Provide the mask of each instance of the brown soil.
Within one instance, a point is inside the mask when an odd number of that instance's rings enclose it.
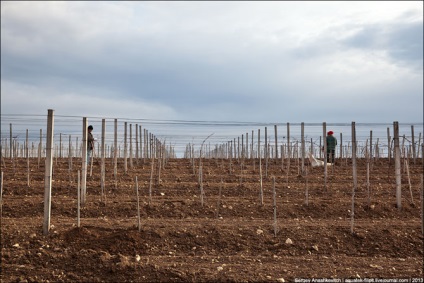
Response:
[[[156,170],[149,203],[150,161],[140,162],[131,169],[128,160],[128,174],[123,173],[123,160],[119,160],[116,187],[111,160],[106,161],[105,203],[101,200],[100,165],[98,160],[94,161],[92,177],[88,176],[86,202],[81,211],[80,227],[77,227],[77,171],[82,163],[74,158],[71,176],[68,170],[68,159],[54,161],[51,212],[51,229],[47,236],[43,236],[44,204],[44,161],[38,168],[36,159],[30,159],[30,187],[27,182],[27,161],[5,159],[3,165],[3,199],[1,225],[1,282],[260,282],[289,282],[299,278],[423,278],[423,242],[420,201],[420,176],[423,172],[421,160],[410,162],[412,201],[406,173],[402,167],[402,209],[396,208],[396,186],[394,165],[383,159],[374,161],[370,175],[370,201],[369,205],[366,181],[366,163],[362,160],[358,161],[358,187],[355,195],[354,220],[354,233],[351,232],[352,186],[352,165],[344,160],[333,169],[329,168],[325,189],[323,168],[308,168],[308,177],[300,175],[297,163],[292,160],[289,177],[280,165],[271,162],[267,171],[263,160],[263,188],[263,205],[261,205],[258,159],[254,169],[252,160],[245,160],[243,168],[234,159],[230,170],[229,160],[203,159],[203,176],[204,202],[202,207],[198,177],[188,159],[170,159],[161,170],[160,181]],[[138,227],[135,176],[139,182],[141,226],[139,231]],[[274,226],[273,179],[275,175],[277,225]],[[306,183],[308,188],[308,206],[305,202]]]

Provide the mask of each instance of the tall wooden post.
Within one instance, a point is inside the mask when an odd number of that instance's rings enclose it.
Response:
[[[40,129],[40,140],[39,144],[38,159],[38,168],[39,168],[41,160],[42,152],[42,129]]]
[[[29,150],[28,129],[26,129],[26,141],[25,152],[27,163],[27,186],[30,187],[30,172],[29,155]]]
[[[106,128],[105,119],[102,119],[102,126],[101,145],[101,197],[102,201],[105,201],[105,130]]]
[[[128,150],[127,147],[127,122],[124,122],[124,173],[127,174],[127,168],[128,170],[127,161],[127,153],[128,155],[127,150]]]
[[[399,126],[397,121],[395,121],[394,123],[393,121],[394,133],[394,152],[395,166],[396,186],[396,197],[397,209],[401,209],[402,205],[401,204],[401,160],[400,162],[401,156],[399,144]]]
[[[265,126],[265,141],[264,148],[265,158],[264,156],[265,160],[265,177],[269,176],[268,175],[268,145],[267,126],[266,128]]]
[[[138,124],[136,124],[135,127],[135,140],[136,146],[135,144],[136,149],[135,156],[136,161],[136,165],[138,165],[139,158],[139,154],[138,139]]]
[[[51,204],[51,199],[52,177],[53,157],[52,152],[53,148],[54,126],[54,110],[50,109],[48,111],[47,131],[46,150],[45,175],[44,190],[45,188],[44,197],[44,211],[43,234],[48,235],[50,228]]]
[[[277,125],[274,125],[274,129],[275,143],[275,164],[277,164],[278,156],[278,147],[277,132]]]
[[[249,142],[248,133],[246,133],[246,141],[245,154],[245,158],[248,159],[249,157],[249,145],[248,147]]]
[[[9,152],[10,150],[9,155],[10,159],[14,158],[13,157],[13,142],[12,127],[12,123],[10,123],[10,147]]]
[[[288,184],[288,177],[290,169],[291,153],[290,135],[290,123],[287,123],[287,155],[288,159],[287,166],[287,186]]]
[[[354,207],[355,193],[357,186],[357,175],[356,156],[356,149],[357,151],[356,142],[356,131],[355,122],[352,122],[352,162],[353,178],[352,197],[351,216],[351,232],[353,235],[354,219]]]
[[[139,157],[142,158],[143,154],[142,147],[143,149],[142,144],[142,127],[143,126],[139,125],[139,147],[140,145],[139,153]]]
[[[326,133],[326,122],[323,122],[323,134],[324,154],[324,187],[325,193],[327,190],[327,150]]]
[[[86,191],[87,171],[87,162],[88,164],[87,157],[87,137],[88,135],[87,130],[87,126],[88,122],[86,117],[83,117],[83,122],[82,135],[83,133],[82,142],[82,165],[81,194],[81,204],[85,206]]]
[[[254,158],[254,148],[253,150],[254,146],[254,132],[252,129],[251,140],[251,146],[250,155],[253,160]]]
[[[370,162],[371,161],[373,157],[373,153],[372,142],[373,133],[371,129],[370,134],[370,139],[369,150],[369,154],[368,158]]]
[[[114,157],[113,155],[114,163],[114,173],[115,185],[115,189],[117,189],[117,160],[118,154],[117,150],[118,150],[117,136],[117,132],[118,124],[117,119],[114,119]]]
[[[133,166],[133,155],[132,138],[132,126],[131,122],[129,126],[130,132],[129,145],[129,149],[130,163],[130,167],[132,170]]]
[[[303,176],[304,170],[304,164],[305,150],[305,146],[304,129],[304,122],[302,122],[301,125],[301,171]]]
[[[260,150],[260,129],[258,129],[258,143],[259,161],[259,166],[260,184],[260,197],[261,205],[263,205],[263,190],[262,173],[261,157]]]
[[[414,132],[414,127],[415,126],[411,125],[411,129],[412,143],[412,154],[414,165],[416,162],[416,152]]]
[[[391,142],[390,131],[389,127],[387,127],[387,131],[388,147],[388,160],[390,164],[391,156]]]

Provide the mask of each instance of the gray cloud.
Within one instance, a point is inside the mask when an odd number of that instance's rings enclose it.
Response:
[[[401,112],[404,119],[416,120],[422,117],[422,86],[422,16],[417,20],[408,20],[402,15],[391,20],[357,23],[340,19],[335,16],[327,23],[327,12],[316,4],[309,8],[283,3],[238,3],[139,2],[122,4],[118,2],[77,2],[23,2],[6,4],[2,9],[2,40],[1,44],[2,94],[2,110],[18,112],[24,107],[14,99],[16,93],[21,93],[28,110],[39,101],[34,96],[48,90],[50,100],[43,96],[41,109],[48,108],[49,102],[70,113],[89,111],[109,114],[114,109],[123,115],[150,115],[145,118],[193,119],[267,121],[347,120],[368,119],[381,121],[392,120],[393,113],[397,113],[396,106],[403,105],[407,111]],[[96,106],[80,109],[72,103],[62,104],[70,96],[75,99],[89,98],[96,102]],[[381,113],[377,116],[368,113],[377,110]],[[325,6],[331,12],[333,6]],[[405,103],[412,100],[420,103]],[[143,111],[137,111],[137,104]]]
[[[423,20],[419,21],[409,22],[399,21],[390,23],[365,25],[361,27],[360,31],[342,41],[344,46],[362,49],[371,50],[385,51],[392,60],[398,63],[401,63],[406,66],[413,66],[422,72],[423,68]]]

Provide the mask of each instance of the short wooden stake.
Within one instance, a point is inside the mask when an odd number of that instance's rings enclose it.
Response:
[[[81,185],[80,187],[81,173],[79,169],[78,171],[77,189],[77,227],[80,227],[80,213],[81,195]]]
[[[155,159],[153,158],[152,157],[151,166],[151,173],[150,177],[149,192],[149,206],[151,205],[152,201],[152,187],[153,179],[154,167],[154,163]]]
[[[407,175],[409,187],[410,195],[411,199],[411,203],[415,202],[413,200],[412,188],[410,174],[409,168],[408,159],[405,159],[404,162],[405,168]]]
[[[135,179],[136,185],[136,189],[137,205],[137,210],[138,226],[138,230],[140,233],[141,229],[141,225],[140,212],[139,195],[138,184],[138,179],[136,175]]]
[[[305,203],[307,207],[309,203],[309,199],[308,184],[308,169],[309,168],[305,167]]]
[[[274,221],[274,235],[276,238],[278,230],[277,219],[277,214],[276,197],[275,179],[275,176],[273,176],[273,203]]]
[[[0,220],[2,217],[2,206],[3,202],[2,202],[3,186],[3,171],[1,172],[0,183]]]
[[[216,218],[219,218],[219,214],[221,202],[222,191],[223,181],[221,177],[221,181],[219,189],[219,193],[218,197],[217,206]]]

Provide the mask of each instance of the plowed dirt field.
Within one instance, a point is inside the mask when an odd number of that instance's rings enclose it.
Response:
[[[370,171],[370,202],[368,203],[365,160],[358,160],[358,186],[354,199],[354,233],[351,233],[352,188],[353,184],[351,160],[337,160],[334,169],[329,168],[326,186],[324,182],[324,169],[307,167],[307,176],[299,173],[298,162],[292,160],[289,174],[280,164],[270,160],[267,170],[263,160],[263,205],[260,196],[259,160],[247,159],[241,164],[234,159],[230,167],[229,160],[203,159],[203,206],[199,183],[197,162],[194,170],[190,159],[171,159],[161,168],[159,179],[156,159],[151,199],[149,195],[151,169],[150,160],[136,162],[124,173],[123,160],[119,160],[116,187],[111,159],[106,160],[105,202],[101,199],[100,161],[96,159],[93,164],[92,175],[88,173],[86,202],[81,211],[80,227],[77,227],[77,172],[82,162],[74,157],[71,174],[68,158],[54,160],[51,213],[51,229],[47,236],[43,236],[44,194],[44,161],[38,167],[36,158],[30,160],[30,183],[28,187],[26,159],[11,160],[6,158],[2,164],[3,178],[3,196],[1,226],[1,282],[291,282],[297,279],[326,278],[346,279],[361,278],[402,278],[423,282],[423,245],[420,182],[423,166],[420,160],[410,161],[411,191],[409,187],[407,173],[402,167],[402,209],[396,208],[396,187],[394,161],[390,166],[387,159],[375,160]],[[138,228],[135,176],[138,180],[141,224]],[[274,220],[273,189],[273,175],[275,179],[277,223]],[[309,191],[306,205],[306,187]]]

